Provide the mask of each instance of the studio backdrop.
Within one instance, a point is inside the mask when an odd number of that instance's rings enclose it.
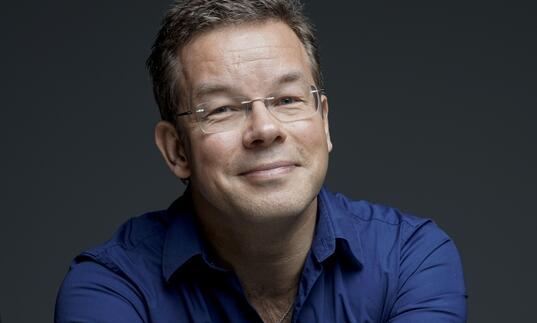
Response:
[[[462,257],[469,296],[469,322],[528,322],[534,319],[535,292],[537,288],[535,247],[537,184],[536,122],[537,118],[537,32],[532,1],[409,1],[306,1],[306,8],[318,30],[326,91],[330,104],[329,120],[333,148],[326,186],[354,198],[394,206],[413,214],[434,219],[454,239]],[[166,208],[185,188],[169,171],[154,145],[153,130],[159,116],[144,63],[169,1],[31,1],[4,3],[0,19],[2,38],[1,130],[2,150],[2,214],[0,220],[0,315],[3,322],[51,322],[56,293],[74,255],[107,239],[124,220],[148,211]]]

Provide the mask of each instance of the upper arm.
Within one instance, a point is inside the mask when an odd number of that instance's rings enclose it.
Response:
[[[446,322],[466,322],[466,293],[461,262],[458,252],[452,240],[432,222],[428,222],[412,232],[402,245],[400,262],[399,285],[397,297],[393,306],[389,322],[393,323]]]
[[[72,266],[60,288],[56,302],[55,323],[79,322],[120,323],[139,323],[146,322],[143,300],[135,287],[126,279],[107,268],[93,261],[83,261]]]

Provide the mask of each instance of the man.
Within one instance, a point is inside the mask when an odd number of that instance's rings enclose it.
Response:
[[[331,148],[328,121],[328,99],[323,93],[315,38],[298,2],[286,0],[187,0],[176,3],[165,18],[148,63],[163,121],[157,124],[155,132],[156,143],[172,173],[189,184],[186,192],[165,211],[150,213],[128,221],[109,242],[81,254],[75,259],[58,295],[56,322],[447,322],[464,322],[466,314],[466,298],[459,256],[452,241],[430,221],[402,214],[394,209],[350,200],[322,189]]]

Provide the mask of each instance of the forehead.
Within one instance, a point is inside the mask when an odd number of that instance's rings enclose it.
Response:
[[[208,84],[251,90],[291,79],[285,75],[293,75],[303,79],[308,82],[312,82],[311,65],[303,45],[292,29],[283,22],[273,21],[221,27],[205,32],[196,37],[180,50],[180,54],[184,89],[191,93]]]

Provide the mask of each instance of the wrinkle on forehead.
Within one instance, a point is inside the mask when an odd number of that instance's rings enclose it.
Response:
[[[275,50],[274,46],[260,46],[258,47],[246,48],[242,49],[230,50],[228,53],[231,55],[229,57],[230,59],[229,64],[238,64],[251,62],[263,60],[273,59],[276,57]],[[278,47],[284,49],[287,47]]]
[[[246,48],[229,51],[223,64],[234,66],[251,63],[258,63],[262,66],[264,61],[268,61],[278,59],[284,54],[288,57],[294,57],[297,62],[302,62],[305,55],[294,48],[286,46],[258,46],[256,47]]]
[[[235,26],[226,26],[209,31],[198,36],[181,49],[180,55],[184,67],[183,74],[188,83],[188,87],[195,92],[197,87],[206,82],[226,84],[236,86],[255,87],[255,84],[266,84],[293,70],[302,70],[309,80],[311,72],[311,63],[303,45],[290,27],[283,23],[271,21],[259,24],[243,24]]]

